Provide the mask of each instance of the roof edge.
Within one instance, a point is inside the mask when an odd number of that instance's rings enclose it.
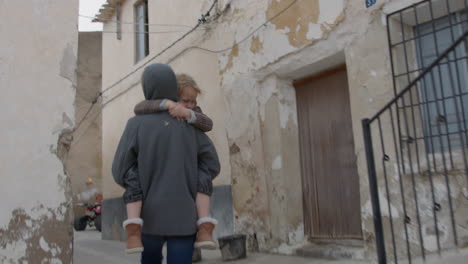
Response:
[[[107,0],[105,4],[102,5],[98,12],[94,17],[93,22],[99,22],[104,23],[109,22],[110,18],[111,19],[115,12],[117,5],[121,4],[126,0]]]

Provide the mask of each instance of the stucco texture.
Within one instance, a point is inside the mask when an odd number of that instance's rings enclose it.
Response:
[[[19,1],[0,1],[0,35],[5,36],[0,43],[0,85],[2,90],[0,119],[3,125],[0,134],[1,183],[0,216],[0,263],[70,263],[72,252],[71,199],[70,183],[62,162],[65,158],[71,141],[70,133],[74,125],[74,106],[76,82],[77,30],[78,0],[66,1],[29,1],[27,4]]]

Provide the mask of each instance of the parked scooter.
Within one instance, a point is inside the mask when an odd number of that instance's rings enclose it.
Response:
[[[98,231],[101,231],[101,204],[98,203],[94,204],[83,203],[79,203],[78,206],[82,206],[86,208],[86,211],[84,216],[76,216],[74,220],[74,229],[77,231],[81,231],[85,230],[87,226],[91,227],[95,226]]]

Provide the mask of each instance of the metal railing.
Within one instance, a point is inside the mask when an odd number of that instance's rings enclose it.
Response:
[[[366,154],[378,260],[380,264],[391,262],[397,263],[402,261],[412,263],[417,256],[425,260],[428,253],[441,253],[444,248],[458,247],[459,242],[457,224],[456,200],[459,195],[463,195],[462,186],[468,186],[468,162],[467,158],[468,136],[468,60],[466,55],[468,31],[464,31],[442,52],[437,51],[438,56],[433,62],[418,69],[418,75],[413,78],[409,65],[410,58],[403,62],[407,84],[402,90],[395,89],[395,97],[371,118],[362,120],[363,131]],[[403,48],[403,56],[409,54]],[[393,71],[394,77],[401,74]],[[415,54],[421,51],[416,47]]]

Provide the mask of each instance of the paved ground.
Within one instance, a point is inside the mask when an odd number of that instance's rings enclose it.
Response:
[[[468,248],[463,249],[446,252],[443,252],[442,256],[438,256],[437,254],[429,255],[426,260],[426,262],[422,261],[422,259],[418,259],[413,262],[415,264],[467,264],[468,262]],[[402,261],[398,263],[406,264],[409,262],[407,261]]]
[[[80,232],[75,232],[74,249],[74,253],[73,264],[87,264],[91,263],[108,264],[132,264],[139,263],[139,255],[126,255],[124,252],[124,243],[117,241],[113,241],[101,240],[101,234],[95,230],[88,230]],[[219,251],[203,251],[203,261],[199,264],[216,264],[220,263],[239,264],[363,264],[368,262],[361,262],[346,260],[335,261],[287,256],[283,256],[267,254],[249,254],[247,259],[238,261],[224,262],[221,261],[221,256]],[[443,258],[436,256],[430,257],[425,264],[468,264],[468,249],[462,250],[446,253]],[[421,261],[415,261],[412,263],[424,263]]]
[[[116,241],[101,240],[100,233],[95,230],[88,230],[80,232],[75,232],[74,249],[74,253],[73,264],[87,264],[91,263],[108,264],[132,264],[139,263],[139,255],[126,255],[124,252],[124,243]],[[320,264],[362,264],[365,262],[340,261],[318,260],[316,259],[265,254],[249,254],[247,259],[238,261],[222,262],[220,252],[218,251],[202,251],[203,260],[199,264],[215,264],[219,263],[240,264]]]
[[[88,264],[92,263],[109,264],[133,264],[139,262],[139,256],[135,255],[126,255],[124,251],[124,243],[117,241],[113,241],[101,240],[101,233],[95,230],[87,230],[86,231],[76,232],[74,234],[74,249],[73,264]]]

